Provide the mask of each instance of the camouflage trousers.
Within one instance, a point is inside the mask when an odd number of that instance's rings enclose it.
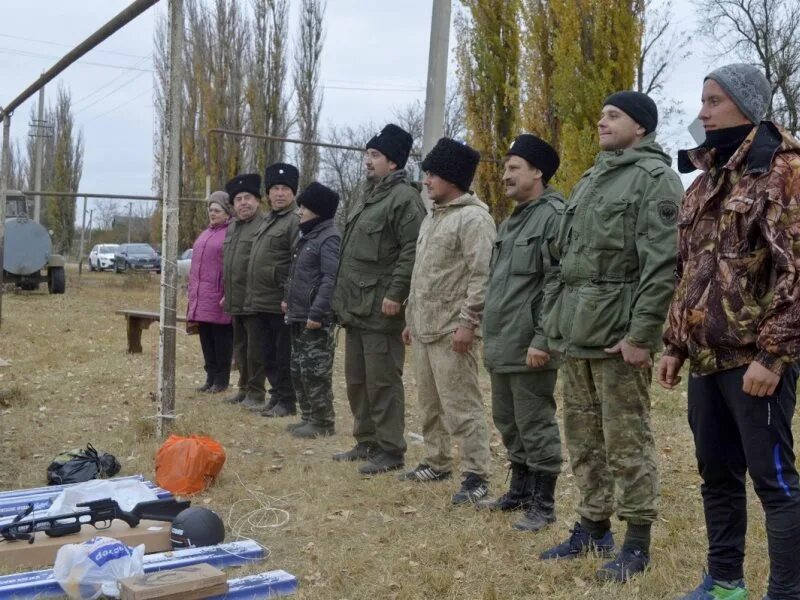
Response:
[[[659,483],[653,434],[651,425],[649,388],[652,376],[652,369],[638,369],[625,364],[621,357],[598,359],[581,359],[566,357],[563,365],[564,431],[573,474],[581,495],[577,513],[593,522],[609,519],[616,509],[619,518],[635,524],[650,524],[656,519]]]
[[[332,427],[334,423],[332,377],[335,343],[332,325],[313,330],[306,328],[304,323],[291,323],[291,377],[303,421],[307,421],[322,427]]]
[[[412,349],[418,401],[422,418],[422,429],[425,447],[425,462],[437,471],[453,471],[453,441],[457,442],[461,455],[461,471],[474,473],[485,479],[489,479],[490,467],[488,425],[478,378],[479,363],[477,343],[466,353],[457,353],[452,350],[452,335],[447,335],[433,342],[423,343],[414,339]]]

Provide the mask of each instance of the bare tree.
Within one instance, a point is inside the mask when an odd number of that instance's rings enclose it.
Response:
[[[14,140],[10,145],[9,150],[10,152],[8,157],[9,181],[8,180],[9,189],[20,190],[27,188],[27,176],[28,166],[25,157],[22,153],[18,139]]]
[[[448,86],[445,104],[444,125],[444,136],[456,139],[463,139],[466,133],[463,97],[457,85]],[[394,116],[396,123],[411,134],[414,140],[412,150],[413,154],[419,155],[421,151],[424,125],[424,105],[420,100],[416,100],[394,111]]]
[[[325,0],[302,0],[300,12],[300,37],[294,60],[294,79],[297,108],[297,119],[300,138],[311,141],[317,141],[319,125],[319,119],[322,103],[322,89],[320,85],[320,77],[321,57],[324,39],[324,31],[323,20],[326,7]],[[299,156],[300,183],[303,188],[316,178],[319,167],[319,147],[303,145],[298,152]]]
[[[797,31],[800,27],[800,2],[796,0],[695,0],[705,19],[699,30],[709,38],[709,45],[717,57],[734,56],[743,61],[755,64],[763,69],[773,88],[773,97],[767,118],[777,121],[796,136],[800,130],[800,42],[797,38]]]
[[[104,230],[109,230],[113,227],[114,218],[119,215],[118,205],[117,201],[108,199],[106,200],[96,200],[94,204],[94,218],[99,222],[99,229]]]

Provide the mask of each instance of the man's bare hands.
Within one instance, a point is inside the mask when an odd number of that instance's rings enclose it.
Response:
[[[658,367],[657,381],[664,388],[669,390],[674,389],[680,383],[681,379],[679,373],[683,363],[681,359],[671,356],[662,355]]]
[[[463,353],[468,352],[471,348],[475,335],[473,330],[467,327],[460,326],[453,334],[452,349],[457,353]]]
[[[538,368],[544,366],[550,359],[550,354],[541,350],[535,348],[529,347],[527,351],[526,362],[527,368]]]
[[[758,397],[763,397],[773,395],[780,380],[780,376],[774,373],[759,363],[754,361],[749,366],[743,378],[743,391],[747,394]]]
[[[652,360],[650,350],[646,348],[641,348],[631,345],[624,338],[610,348],[606,348],[605,352],[609,354],[621,354],[625,363],[636,368],[648,368],[652,366]]]
[[[395,316],[399,314],[401,309],[401,304],[385,297],[382,302],[382,311],[383,315],[388,316]]]

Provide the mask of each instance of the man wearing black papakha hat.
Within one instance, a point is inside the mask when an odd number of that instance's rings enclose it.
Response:
[[[295,166],[285,163],[276,163],[266,167],[264,181],[270,207],[254,235],[250,259],[248,265],[248,283],[244,309],[254,314],[257,332],[258,348],[250,378],[250,388],[255,391],[243,404],[250,410],[259,411],[265,417],[283,417],[296,413],[296,401],[290,373],[291,344],[289,331],[281,309],[291,262],[292,250],[297,239],[299,218],[296,213],[297,207],[294,200],[299,180],[298,170]],[[265,380],[270,381],[270,402],[265,401]]]
[[[332,374],[334,356],[333,317],[331,303],[339,261],[340,235],[333,222],[339,202],[339,194],[318,182],[311,182],[297,198],[301,234],[294,250],[286,296],[283,307],[291,332],[291,375],[302,418],[300,422],[292,424],[287,428],[297,438],[311,438],[332,435],[334,431],[334,420]]]
[[[403,303],[407,298],[414,261],[416,240],[426,210],[418,191],[404,169],[412,146],[412,136],[396,125],[390,123],[367,143],[364,162],[367,173],[361,201],[347,217],[334,296],[333,307],[338,322],[346,328],[345,371],[348,398],[353,415],[356,446],[348,451],[335,454],[333,460],[344,461],[368,460],[359,470],[364,474],[375,474],[404,467],[406,444],[404,440],[404,394],[402,378],[405,351],[401,336],[404,325]]]
[[[556,483],[562,464],[560,435],[556,415],[554,392],[560,362],[552,355],[541,325],[542,300],[545,288],[558,282],[559,264],[549,253],[549,246],[555,238],[565,205],[563,195],[548,184],[560,165],[558,153],[546,142],[532,134],[522,134],[516,138],[506,156],[503,177],[506,193],[516,204],[512,213],[499,227],[487,292],[484,326],[484,361],[491,378],[493,420],[502,436],[510,464],[511,478],[508,492],[495,501],[483,501],[481,506],[504,511],[524,510],[525,516],[513,524],[516,530],[537,531],[555,521],[554,498]]]
[[[467,145],[449,138],[441,138],[422,162],[424,184],[433,203],[432,210],[423,221],[417,243],[416,258],[412,275],[403,341],[412,346],[418,401],[422,415],[422,431],[425,443],[425,456],[422,463],[402,476],[405,481],[430,482],[450,479],[453,467],[453,441],[460,449],[463,480],[460,489],[452,497],[452,504],[476,503],[488,493],[488,480],[490,472],[489,433],[478,379],[480,342],[485,288],[496,230],[488,209],[469,189],[481,155]]]
[[[245,308],[247,292],[248,268],[253,240],[261,221],[261,176],[257,174],[243,174],[235,177],[228,182],[225,187],[233,205],[235,218],[228,226],[223,251],[223,263],[224,311],[232,315],[234,342],[234,355],[239,371],[238,392],[225,400],[231,403],[240,403],[249,397],[251,402],[256,402],[259,397],[259,391],[257,386],[251,389],[251,371],[258,355],[258,328],[253,313]],[[263,401],[263,392],[260,397]]]
[[[675,283],[677,215],[683,188],[677,173],[670,168],[671,159],[656,142],[657,107],[647,95],[625,90],[611,95],[605,100],[598,126],[601,153],[573,190],[552,249],[561,262],[560,285],[546,289],[542,321],[549,348],[563,354],[564,431],[575,481],[581,496],[577,511],[580,517],[567,541],[540,554],[542,559],[572,558],[594,552],[609,556],[614,550],[610,519],[614,511],[628,526],[620,551],[596,573],[601,580],[624,582],[648,566],[651,527],[657,516],[658,474],[651,421],[649,389],[652,375],[652,356],[660,350],[662,329]]]

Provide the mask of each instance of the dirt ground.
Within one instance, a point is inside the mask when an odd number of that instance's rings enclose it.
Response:
[[[458,481],[424,484],[399,482],[393,474],[368,479],[358,475],[356,465],[331,462],[332,452],[352,446],[351,419],[345,395],[341,352],[337,355],[335,381],[337,435],[324,440],[298,441],[283,430],[289,419],[270,420],[192,390],[204,380],[199,340],[180,332],[177,353],[176,434],[208,433],[225,445],[228,458],[217,484],[191,500],[222,514],[231,540],[238,535],[255,538],[272,551],[268,561],[237,572],[246,573],[282,568],[298,576],[301,599],[544,598],[557,600],[578,598],[661,599],[697,586],[705,561],[705,533],[691,439],[685,417],[685,390],[666,393],[653,386],[653,413],[662,479],[661,516],[653,531],[652,570],[626,586],[600,585],[593,576],[601,560],[593,558],[563,563],[538,562],[537,553],[565,538],[575,518],[576,491],[567,463],[559,481],[556,524],[540,534],[518,533],[509,527],[516,514],[495,514],[449,505]],[[61,450],[92,444],[117,456],[124,474],[140,473],[154,479],[154,455],[161,441],[155,437],[153,392],[156,386],[158,326],[143,333],[143,354],[127,355],[124,318],[113,313],[118,308],[158,309],[157,276],[84,273],[81,282],[72,270],[64,296],[49,296],[45,291],[4,294],[0,354],[12,366],[0,369],[0,484],[1,490],[44,485],[47,464]],[[746,571],[752,598],[761,598],[767,577],[766,545],[762,515],[752,490],[749,495],[751,510]],[[413,467],[422,457],[413,372],[406,366],[408,465]],[[503,493],[508,469],[499,435],[492,429],[493,494]],[[483,373],[482,381],[489,418],[488,378]],[[613,521],[618,543],[624,534],[624,524]]]

